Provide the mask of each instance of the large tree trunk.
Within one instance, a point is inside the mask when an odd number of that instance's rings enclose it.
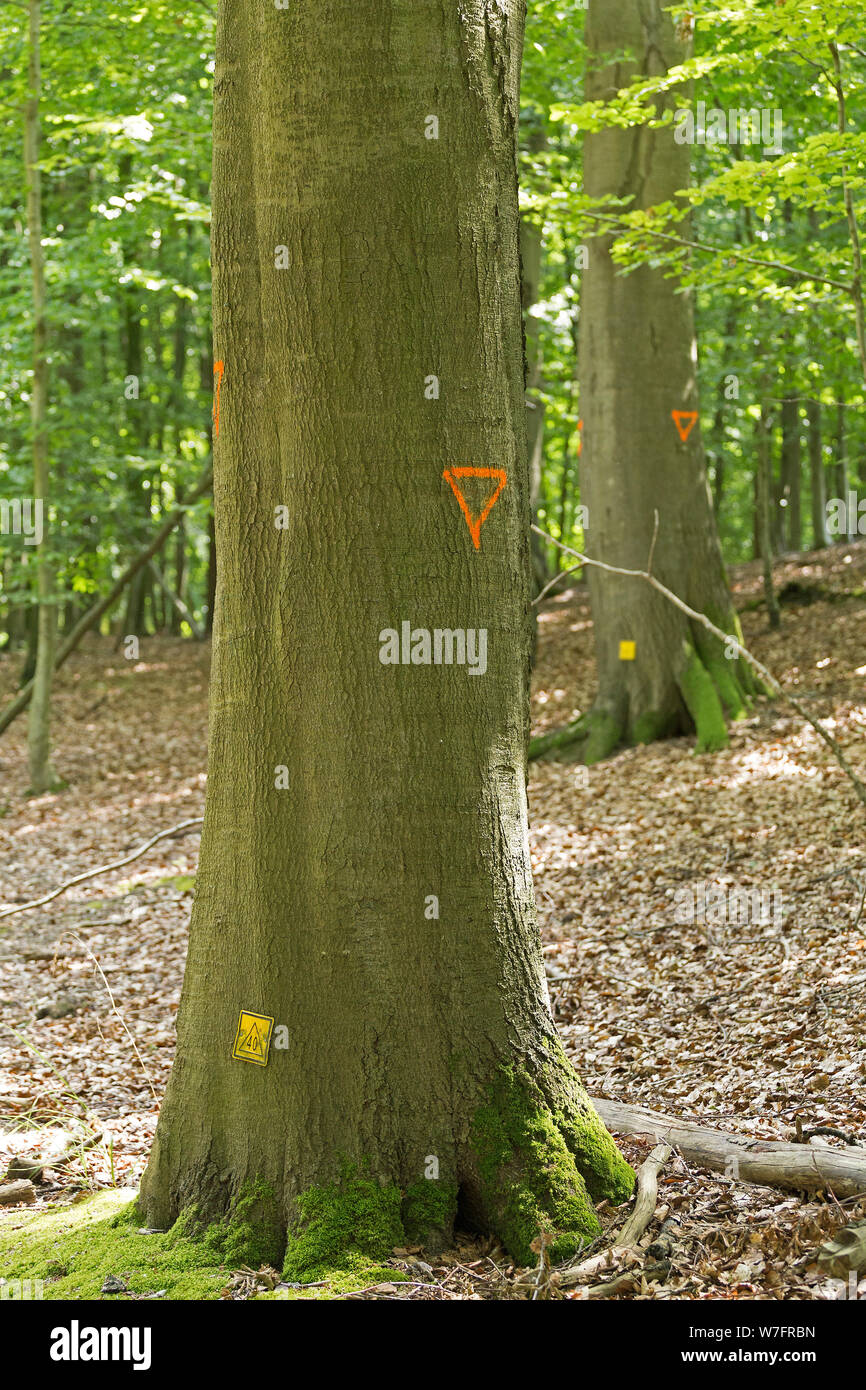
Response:
[[[628,275],[618,272],[610,254],[611,236],[593,237],[581,286],[579,371],[584,445],[581,456],[581,500],[588,507],[587,554],[612,565],[645,569],[652,544],[655,509],[660,519],[653,565],[655,576],[727,632],[738,635],[708,489],[699,423],[694,423],[683,442],[671,413],[698,411],[697,358],[691,298],[655,268],[643,267]],[[579,755],[591,763],[624,742],[644,742],[669,734],[697,730],[699,749],[719,748],[726,742],[725,714],[739,716],[754,683],[745,663],[725,659],[723,648],[648,586],[590,568],[588,576],[593,613],[599,687],[593,710],[575,726]],[[639,73],[657,74],[682,62],[687,52],[660,0],[590,0],[586,29],[588,52],[587,99],[604,99]],[[593,197],[631,197],[631,207],[645,209],[674,198],[689,182],[690,147],[676,143],[671,128],[611,128],[587,136],[584,160],[585,192]],[[621,642],[636,643],[632,658],[621,655]],[[624,50],[632,54],[629,61],[617,61]],[[682,89],[669,102],[682,103]]]
[[[522,5],[471,0],[459,7],[384,0],[280,10],[221,0],[216,40],[213,212],[214,336],[221,377],[214,488],[219,556],[207,804],[175,1063],[140,1199],[148,1225],[164,1226],[194,1206],[234,1257],[281,1259],[293,1278],[347,1257],[346,1246],[379,1256],[404,1235],[422,1241],[446,1238],[457,1212],[501,1238],[524,1263],[542,1226],[559,1233],[554,1248],[563,1254],[598,1227],[591,1199],[626,1196],[633,1177],[586,1099],[558,1043],[548,1008],[533,902],[524,780],[529,639],[528,517],[515,148]],[[403,625],[487,632],[486,673],[461,665],[388,664],[386,631]],[[475,540],[443,472],[455,466],[506,470],[507,484]],[[286,1027],[262,1066],[231,1056],[262,1045],[239,1017],[247,1009]],[[479,478],[469,511],[477,519],[497,482]],[[425,395],[425,377],[439,378],[439,399]]]

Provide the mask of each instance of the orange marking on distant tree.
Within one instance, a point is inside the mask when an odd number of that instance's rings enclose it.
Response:
[[[488,516],[507,482],[506,472],[501,469],[462,467],[444,469],[443,476],[448,482],[465,517],[475,548],[480,549],[480,535],[481,527]],[[497,480],[497,486],[478,518],[473,518],[466,500],[455,479],[472,476]]]
[[[582,434],[579,433],[577,444],[577,452],[578,458],[582,453]],[[578,419],[577,426],[578,431],[582,433],[583,423],[582,419]]]
[[[218,437],[219,429],[219,413],[220,391],[221,383],[224,371],[224,364],[223,360],[214,362],[214,373],[217,375],[215,396],[213,409],[214,431],[214,435]]]
[[[698,412],[694,411],[682,411],[672,410],[671,414],[681,439],[684,443],[687,440],[692,429],[698,418]]]

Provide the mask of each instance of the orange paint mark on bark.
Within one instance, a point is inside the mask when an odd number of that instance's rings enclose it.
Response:
[[[682,411],[672,410],[671,415],[677,429],[680,437],[683,442],[687,440],[692,429],[698,418],[698,412],[694,411]]]
[[[475,548],[480,549],[480,531],[507,482],[506,472],[501,469],[462,467],[444,469],[443,476],[448,482],[456,498],[466,520]],[[491,478],[497,482],[497,486],[477,518],[473,517],[466,500],[456,480],[465,477]]]

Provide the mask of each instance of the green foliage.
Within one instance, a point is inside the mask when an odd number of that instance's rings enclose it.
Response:
[[[760,0],[672,9],[677,23],[694,31],[694,52],[667,74],[639,76],[604,104],[583,102],[585,8],[578,0],[529,0],[522,81],[521,210],[527,232],[542,237],[541,271],[526,306],[531,405],[543,419],[543,466],[536,513],[543,530],[579,547],[583,543],[578,472],[580,403],[576,350],[583,248],[600,226],[616,232],[614,254],[625,272],[649,263],[693,289],[697,298],[702,425],[724,549],[729,560],[753,554],[754,430],[760,404],[768,404],[774,456],[782,439],[781,398],[797,398],[796,429],[806,439],[805,400],[821,403],[821,457],[829,496],[864,478],[863,369],[858,359],[853,300],[854,264],[846,194],[861,234],[866,201],[866,134],[863,127],[866,74],[860,0],[832,0],[819,8]],[[58,619],[66,630],[190,486],[208,457],[212,406],[209,247],[210,116],[215,2],[183,11],[163,0],[99,10],[47,0],[43,8],[42,169],[50,367],[51,556],[58,571]],[[0,5],[0,192],[0,498],[30,496],[31,292],[19,113],[26,94],[24,10]],[[698,102],[724,110],[782,110],[785,124],[782,154],[744,143],[695,144],[691,185],[671,202],[641,211],[616,201],[594,208],[581,190],[584,133],[612,124],[673,125],[678,107],[696,110]],[[33,554],[20,535],[0,535],[0,648],[25,642],[33,595]],[[181,574],[171,544],[160,564],[200,620],[207,604],[207,499],[188,514]],[[186,629],[149,580],[130,610],[131,630]],[[803,516],[809,517],[809,470],[804,470]],[[791,545],[781,514],[774,540]],[[138,396],[130,396],[129,377],[138,377]],[[773,509],[785,499],[776,481]]]
[[[581,538],[578,528],[576,334],[580,279],[577,250],[602,228],[615,233],[613,253],[625,273],[647,264],[675,277],[696,294],[702,427],[724,549],[729,560],[750,559],[754,544],[754,429],[761,403],[769,408],[772,451],[777,459],[783,431],[778,401],[792,395],[798,403],[795,427],[805,446],[807,399],[820,402],[821,458],[828,495],[843,495],[846,485],[866,482],[863,415],[865,369],[856,346],[852,236],[845,205],[846,190],[862,240],[866,159],[866,48],[862,40],[862,6],[855,0],[805,7],[793,0],[748,0],[736,5],[672,6],[675,22],[694,35],[694,53],[666,74],[640,75],[604,103],[582,101],[584,10],[576,5],[529,4],[522,124],[522,210],[543,233],[544,261],[540,294],[531,312],[544,370],[535,394],[546,415],[544,466],[538,514],[542,528],[570,544]],[[781,110],[785,126],[781,155],[742,142],[693,145],[692,182],[674,201],[645,210],[630,209],[621,199],[594,206],[581,190],[581,144],[584,133],[615,125],[673,126],[678,108],[696,111],[698,102],[722,111]],[[812,536],[786,537],[782,480],[775,480],[773,500],[776,548],[801,548]],[[804,468],[802,516],[810,515],[810,474]],[[830,42],[838,47],[839,71],[835,71]],[[840,129],[840,92],[844,102],[845,130]],[[547,556],[552,572],[560,568],[557,555]]]
[[[47,0],[42,9],[41,159],[49,366],[49,438],[52,504],[46,522],[58,576],[60,625],[69,628],[93,594],[103,592],[201,472],[210,449],[211,385],[209,234],[210,120],[214,5],[184,11],[162,0],[145,0],[134,9],[110,4],[102,9]],[[0,150],[0,498],[31,497],[29,396],[32,373],[32,311],[20,110],[27,91],[23,41],[28,16],[17,6],[1,5],[0,10]],[[0,534],[0,647],[22,637],[23,610],[31,604],[33,555],[21,536]],[[199,616],[207,599],[207,500],[191,510],[186,525],[185,573],[178,575],[171,545],[159,563]],[[181,630],[178,618],[148,585],[146,624]]]

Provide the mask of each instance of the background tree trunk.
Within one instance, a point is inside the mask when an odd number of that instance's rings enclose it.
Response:
[[[33,287],[33,378],[31,392],[31,418],[33,434],[34,502],[42,513],[42,537],[36,549],[36,589],[38,604],[37,645],[28,731],[28,756],[30,789],[35,795],[50,790],[57,780],[51,761],[50,734],[51,698],[57,618],[54,600],[54,579],[48,530],[49,480],[48,429],[48,375],[44,254],[42,244],[42,224],[40,156],[40,107],[41,85],[40,48],[41,0],[30,0],[28,16],[29,50],[28,96],[25,111],[25,152],[28,235]]]
[[[802,546],[801,482],[802,466],[801,433],[799,402],[795,385],[783,400],[781,410],[781,424],[782,436],[780,470],[781,496],[785,503],[784,514],[780,519],[783,535],[787,549],[793,552],[799,552]],[[785,375],[791,375],[789,365]]]
[[[650,553],[656,508],[660,519],[653,569],[658,578],[727,632],[737,633],[707,482],[699,423],[682,443],[670,412],[699,410],[692,300],[656,269],[644,267],[624,277],[611,259],[609,235],[592,238],[581,290],[579,369],[584,446],[581,457],[581,499],[588,508],[587,554],[614,565],[644,569]],[[699,749],[719,748],[727,741],[725,714],[740,715],[754,682],[744,662],[727,661],[719,644],[646,586],[593,569],[587,574],[592,604],[599,685],[593,710],[575,727],[579,756],[589,763],[605,756],[622,742],[643,742],[676,732],[697,729]],[[587,100],[604,98],[639,73],[657,74],[683,61],[687,51],[658,0],[590,0],[586,30],[588,51]],[[647,208],[670,199],[690,182],[690,147],[676,143],[671,128],[609,129],[588,135],[584,147],[585,192],[592,197],[629,197],[633,208]],[[636,642],[634,660],[621,659],[621,642]],[[682,104],[681,89],[669,102]]]
[[[771,528],[771,449],[772,414],[766,402],[766,392],[770,389],[767,377],[763,376],[760,381],[763,388],[760,412],[755,427],[756,469],[756,511],[759,546],[758,552],[762,561],[762,574],[765,600],[769,622],[772,629],[780,625],[780,614],[773,581],[773,546]]]
[[[633,1180],[563,1056],[549,1013],[534,912],[524,783],[529,642],[528,519],[515,136],[523,10],[517,0],[449,6],[378,0],[355,8],[333,0],[285,12],[221,0],[215,76],[213,239],[215,357],[224,362],[214,483],[218,556],[207,804],[175,1063],[141,1195],[148,1224],[164,1226],[193,1205],[199,1220],[226,1218],[212,1240],[243,1230],[246,1256],[280,1258],[288,1230],[285,1270],[297,1278],[344,1254],[346,1244],[380,1255],[404,1232],[425,1242],[448,1236],[460,1197],[463,1218],[498,1234],[519,1261],[535,1260],[530,1244],[544,1225],[559,1233],[553,1248],[563,1254],[598,1227],[591,1199],[627,1195]],[[487,630],[487,672],[472,679],[466,666],[382,665],[382,632],[402,625]],[[505,469],[508,482],[475,544],[442,471],[456,465]],[[288,1029],[288,1045],[259,1066],[231,1057],[242,1009],[271,1017]],[[470,505],[477,516],[494,485],[481,478]],[[288,246],[289,269],[275,269],[275,246]],[[439,377],[439,399],[424,395],[428,375]],[[288,507],[289,529],[274,526],[277,506]]]
[[[812,545],[815,549],[827,547],[828,542],[827,528],[826,485],[823,457],[821,402],[816,399],[810,399],[807,403],[806,409],[808,424],[808,447],[810,471],[810,487],[812,534]]]

